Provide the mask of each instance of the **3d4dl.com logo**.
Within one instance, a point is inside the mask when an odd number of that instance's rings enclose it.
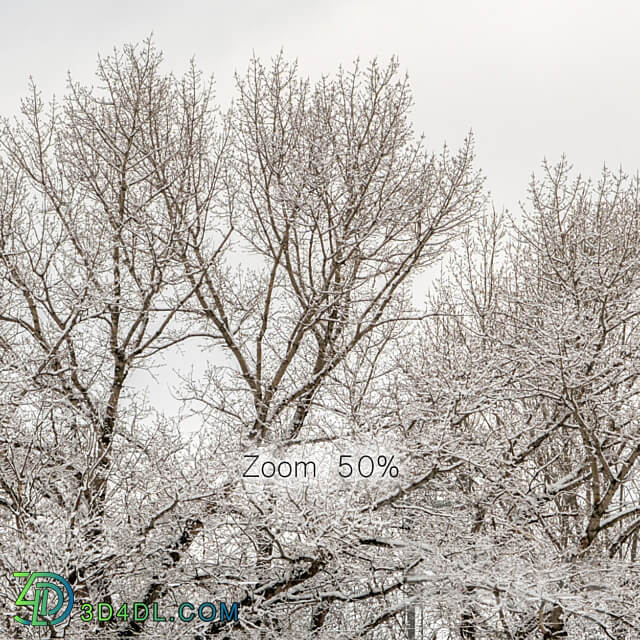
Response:
[[[18,606],[32,607],[32,614],[30,619],[25,619],[15,614],[15,620],[23,624],[35,626],[56,625],[65,620],[69,615],[72,609],[74,601],[73,591],[68,581],[55,573],[43,572],[14,572],[13,576],[17,578],[28,578],[26,583],[15,603]],[[29,592],[33,587],[33,597],[29,599]],[[50,591],[56,595],[55,600],[50,597]],[[67,604],[65,609],[61,612],[66,599]]]

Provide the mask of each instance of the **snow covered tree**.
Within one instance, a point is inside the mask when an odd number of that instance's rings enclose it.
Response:
[[[148,409],[135,395],[132,378],[137,370],[150,368],[156,355],[185,339],[174,322],[193,291],[185,280],[181,259],[191,226],[200,222],[195,210],[208,207],[213,196],[215,144],[210,86],[203,84],[199,73],[192,69],[180,80],[159,73],[160,56],[149,42],[140,47],[127,47],[99,61],[97,90],[70,81],[65,101],[45,106],[34,85],[22,105],[22,117],[2,125],[0,261],[2,308],[0,319],[3,382],[0,450],[3,566],[14,571],[43,569],[66,576],[79,600],[110,602],[115,593],[132,600],[147,601],[161,588],[151,576],[177,563],[176,550],[158,541],[159,517],[174,514],[179,522],[187,517],[180,513],[183,498],[194,498],[188,463],[180,456],[184,445],[170,420],[144,420]],[[11,618],[1,620],[7,638],[29,633]],[[170,203],[163,187],[167,181],[174,186]]]
[[[161,56],[150,41],[99,59],[95,89],[70,80],[64,101],[46,106],[34,86],[22,105],[22,117],[2,123],[0,176],[0,368],[3,377],[0,432],[1,591],[11,603],[21,589],[11,577],[12,571],[51,570],[68,579],[79,602],[175,607],[179,602],[238,601],[241,614],[237,623],[155,624],[130,617],[80,624],[76,615],[63,625],[38,631],[3,616],[0,626],[9,637],[64,637],[65,632],[105,638],[336,637],[341,628],[350,636],[395,637],[405,604],[402,594],[413,558],[369,543],[397,524],[396,502],[427,479],[410,467],[395,483],[340,482],[335,452],[359,452],[386,428],[397,439],[386,391],[391,355],[409,321],[415,317],[407,288],[414,273],[434,262],[484,202],[481,178],[473,171],[471,139],[456,153],[428,154],[408,121],[413,98],[396,62],[343,70],[312,85],[279,55],[268,70],[256,59],[237,83],[237,99],[223,117],[212,104],[212,87],[192,65],[182,79],[160,72]],[[189,341],[208,356],[204,376],[187,377],[183,393],[187,408],[200,417],[203,429],[190,442],[174,419],[161,416],[136,393],[136,377]],[[326,486],[244,481],[245,456],[257,453],[281,457],[319,443],[334,443]]]
[[[410,445],[432,457],[435,469],[446,465],[449,471],[424,499],[434,505],[425,518],[421,501],[414,502],[416,530],[429,534],[413,537],[418,559],[431,568],[422,580],[431,582],[435,572],[445,583],[432,591],[422,589],[421,597],[436,619],[438,609],[449,615],[448,629],[461,638],[636,638],[640,615],[637,604],[638,466],[638,327],[640,271],[639,180],[605,170],[597,184],[579,177],[574,179],[564,158],[557,166],[544,163],[542,178],[532,180],[529,206],[508,230],[503,215],[485,215],[467,234],[458,255],[444,275],[421,337],[423,369],[409,368],[405,392],[414,396],[406,419],[413,418],[420,437]]]
[[[472,169],[472,147],[469,139],[457,154],[430,155],[414,135],[408,117],[412,101],[406,77],[399,77],[397,62],[343,70],[314,84],[300,78],[296,66],[277,56],[269,69],[253,59],[245,76],[237,78],[238,97],[228,114],[228,153],[222,161],[223,207],[232,221],[237,252],[250,258],[242,263],[220,260],[217,236],[193,242],[184,263],[196,293],[191,310],[204,348],[212,352],[211,367],[204,379],[190,381],[190,398],[201,402],[203,423],[210,424],[221,469],[226,465],[223,500],[234,503],[243,527],[244,545],[251,541],[256,554],[238,555],[240,584],[250,578],[256,583],[243,598],[244,611],[261,629],[272,627],[277,638],[284,633],[281,621],[297,603],[311,603],[314,609],[306,633],[333,635],[342,602],[361,602],[361,627],[373,629],[391,616],[367,617],[387,592],[388,586],[372,587],[360,576],[362,566],[354,562],[362,536],[355,534],[367,503],[365,497],[328,487],[322,499],[293,489],[293,495],[262,487],[269,497],[257,500],[238,487],[238,465],[231,467],[229,450],[246,454],[267,452],[279,458],[309,442],[335,442],[334,452],[348,441],[368,444],[381,426],[368,410],[379,393],[386,353],[414,314],[407,288],[412,275],[433,262],[484,202],[481,179]],[[204,530],[215,527],[226,515],[218,500],[209,510]],[[347,521],[351,521],[354,535],[335,546]],[[223,358],[231,364],[225,372],[217,363]],[[372,570],[372,560],[366,560],[364,572]],[[391,573],[402,574],[403,563]]]

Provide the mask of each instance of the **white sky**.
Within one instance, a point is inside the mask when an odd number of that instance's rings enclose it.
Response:
[[[68,69],[75,79],[91,83],[97,53],[108,54],[114,46],[140,41],[153,32],[157,46],[164,51],[168,70],[182,71],[192,55],[205,73],[213,73],[218,83],[218,98],[223,107],[232,95],[233,71],[244,71],[252,51],[265,59],[275,55],[282,46],[287,57],[298,57],[302,73],[315,77],[360,57],[363,61],[398,54],[402,67],[409,72],[415,97],[414,123],[418,132],[425,132],[430,148],[439,149],[443,141],[456,148],[471,127],[476,135],[477,165],[484,172],[496,206],[514,209],[525,196],[529,177],[545,156],[555,162],[563,151],[582,173],[596,176],[604,163],[635,173],[640,165],[638,154],[640,115],[640,3],[635,0],[496,0],[350,1],[326,0],[316,3],[287,0],[242,0],[238,2],[145,0],[98,2],[71,0],[13,2],[0,0],[0,51],[1,69],[0,115],[15,115],[31,74],[46,97],[63,93]]]

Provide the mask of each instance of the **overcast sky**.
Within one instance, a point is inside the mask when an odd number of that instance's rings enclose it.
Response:
[[[67,70],[78,80],[91,81],[98,53],[108,54],[114,46],[140,41],[153,32],[157,46],[164,51],[168,68],[180,72],[193,55],[202,69],[217,78],[219,102],[224,105],[232,94],[234,70],[244,71],[252,51],[267,59],[283,48],[288,57],[298,57],[301,71],[312,78],[355,60],[398,55],[402,67],[409,72],[415,96],[414,123],[434,149],[444,141],[456,147],[471,127],[477,138],[477,164],[484,171],[496,205],[512,208],[525,196],[529,176],[545,156],[556,161],[564,151],[576,168],[586,174],[597,174],[604,163],[635,173],[640,165],[638,154],[640,115],[640,1],[542,0],[526,2],[518,0],[325,1],[314,3],[289,0],[217,2],[211,0],[179,2],[165,0],[20,2],[0,1],[1,115],[13,115],[31,74],[46,96],[63,93]]]
[[[46,97],[64,92],[67,70],[78,80],[91,83],[98,53],[108,54],[114,46],[140,41],[153,32],[157,46],[164,51],[168,70],[182,71],[192,55],[203,70],[216,76],[219,102],[224,106],[232,95],[234,70],[245,71],[251,52],[268,59],[282,48],[288,57],[297,57],[302,72],[313,78],[360,57],[364,62],[375,56],[386,60],[395,53],[410,76],[415,98],[414,123],[432,149],[439,149],[444,141],[456,147],[472,127],[476,137],[477,166],[484,171],[496,206],[514,209],[524,197],[531,172],[537,169],[544,157],[556,162],[563,152],[582,173],[596,176],[604,164],[634,173],[639,169],[640,81],[640,1],[540,0],[424,0],[295,2],[291,0],[217,2],[210,0],[183,2],[165,0],[18,2],[0,0],[1,115],[14,115],[31,74]],[[159,386],[152,395],[158,405],[176,408]]]

